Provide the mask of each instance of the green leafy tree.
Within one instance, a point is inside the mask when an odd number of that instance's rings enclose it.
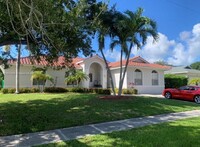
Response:
[[[160,61],[153,62],[156,64],[168,66],[172,66],[170,64],[163,60],[158,60]]]
[[[50,75],[44,73],[44,71],[34,71],[32,74],[31,79],[32,81],[35,80],[37,81],[38,88],[39,88],[41,84],[42,86],[42,92],[44,90],[45,84],[47,80],[51,81],[53,83],[54,80],[53,79]]]
[[[154,40],[154,41],[158,39],[158,36],[156,27],[156,23],[148,17],[142,16],[143,10],[142,8],[139,8],[135,13],[131,11],[127,11],[124,13],[122,13],[115,11],[109,21],[111,22],[109,26],[105,26],[103,22],[102,28],[99,29],[99,49],[101,52],[104,47],[104,42],[105,36],[109,34],[109,37],[110,35],[112,41],[110,45],[111,50],[113,50],[116,46],[120,46],[121,47],[120,54],[120,71],[119,88],[118,95],[121,95],[122,91],[122,88],[130,56],[133,46],[135,46],[139,49],[145,44],[148,36],[152,36]],[[125,65],[122,64],[123,58],[124,56],[125,58]],[[102,22],[106,20],[108,20],[104,17],[102,17]],[[107,62],[106,60],[103,61]],[[109,76],[111,76],[110,73]],[[112,80],[111,83],[112,85]]]
[[[1,70],[0,68],[0,88],[1,88],[3,80],[4,80],[4,75],[2,71]]]
[[[200,70],[200,62],[196,62],[194,63],[193,63],[189,66],[193,69]]]
[[[87,80],[88,79],[88,75],[86,75],[83,71],[79,70],[76,70],[74,73],[67,76],[66,75],[65,81],[67,84],[70,83],[72,83],[74,87],[74,83],[77,83],[75,84],[79,86],[80,82],[84,80]]]
[[[111,85],[112,90],[114,95],[116,95],[115,89],[112,76],[111,74],[111,70],[110,69],[107,61],[103,50],[105,49],[105,38],[108,37],[112,38],[112,36],[114,29],[113,30],[115,20],[117,20],[116,18],[118,13],[115,9],[114,7],[112,8],[111,9],[111,10],[106,11],[100,15],[99,20],[98,18],[99,24],[97,27],[96,33],[97,31],[97,33],[99,50],[103,58],[104,62],[106,66],[107,72],[108,70],[108,75],[110,79]]]
[[[80,51],[87,57],[92,51],[91,46],[91,37],[93,30],[93,24],[95,24],[95,19],[100,14],[95,13],[97,8],[103,10],[104,3],[96,3],[96,0],[81,0],[77,1],[71,0],[54,1],[46,0],[41,1],[41,0],[28,1],[24,0],[0,0],[0,47],[7,45],[16,45],[16,49],[18,53],[17,58],[17,62],[16,73],[20,73],[20,57],[21,49],[22,45],[25,45],[27,50],[39,61],[41,56],[45,56],[49,63],[53,63],[60,56],[64,56],[67,62],[66,63],[70,62],[72,58],[77,56]],[[19,85],[19,74],[16,74],[16,93],[18,93]],[[4,61],[8,60],[2,57],[1,57]]]
[[[194,78],[190,80],[189,83],[190,84],[197,85],[198,86],[200,82],[200,78]]]

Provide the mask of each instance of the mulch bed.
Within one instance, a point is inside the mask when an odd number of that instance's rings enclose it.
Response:
[[[100,96],[99,98],[103,100],[119,100],[130,99],[133,97],[131,96],[116,96],[112,95],[109,95],[105,96]]]

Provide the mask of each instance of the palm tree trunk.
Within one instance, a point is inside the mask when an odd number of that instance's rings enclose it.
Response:
[[[109,67],[104,54],[102,49],[100,49],[100,51],[102,55],[104,62],[105,62],[108,73],[109,77],[111,81],[111,86],[113,93],[113,95],[116,95],[115,88],[114,90],[114,85],[112,75]]]
[[[121,83],[122,81],[121,88],[120,86],[119,90],[122,90],[122,87],[124,80],[127,69],[127,68],[129,61],[131,50],[133,46],[133,43],[131,43],[129,49],[126,61],[126,64],[124,69],[122,78]]]
[[[17,51],[18,51],[17,55],[16,68],[16,89],[15,93],[18,94],[19,92],[19,78],[20,66],[20,62],[21,48],[21,44],[19,44],[18,47]]]
[[[119,87],[123,87],[120,85],[123,85],[122,80],[121,82],[122,78],[122,63],[123,51],[121,49],[120,62],[120,72],[119,85],[118,96],[121,96],[122,90],[123,89]]]

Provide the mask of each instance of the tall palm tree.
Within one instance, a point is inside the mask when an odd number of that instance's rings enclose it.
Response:
[[[110,69],[108,65],[108,61],[106,59],[105,55],[103,51],[105,48],[105,38],[108,37],[112,38],[114,36],[115,32],[114,24],[115,24],[118,17],[122,14],[114,9],[114,8],[109,11],[105,11],[107,12],[101,14],[99,18],[99,23],[97,28],[97,32],[98,40],[99,50],[102,56],[108,72],[108,76],[110,79],[111,87],[114,95],[116,95],[115,91],[114,84]]]
[[[122,91],[122,88],[129,60],[131,52],[132,49],[135,44],[138,49],[139,49],[146,43],[147,39],[148,36],[152,36],[155,42],[158,38],[158,34],[157,31],[156,24],[154,21],[147,17],[142,16],[143,10],[142,8],[139,8],[135,13],[131,11],[126,11],[123,15],[123,17],[120,17],[115,25],[116,30],[113,38],[114,38],[112,43],[111,44],[111,48],[114,48],[115,46],[120,44],[121,48],[120,68],[120,72],[119,89],[118,95],[121,95]],[[122,58],[124,54],[126,61],[124,69],[124,71],[122,67]]]

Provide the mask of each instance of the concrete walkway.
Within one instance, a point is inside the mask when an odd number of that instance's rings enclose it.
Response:
[[[196,110],[192,111],[189,111],[177,113],[164,114],[160,115],[135,118],[117,121],[108,122],[96,124],[82,126],[60,129],[53,130],[34,133],[23,134],[19,135],[14,135],[10,136],[0,137],[0,146],[4,147],[7,146],[13,146],[24,147],[36,145],[45,144],[61,141],[65,141],[80,138],[89,135],[101,134],[115,131],[126,130],[143,126],[165,122],[174,121],[180,119],[182,119],[194,117],[200,117],[200,110]]]

